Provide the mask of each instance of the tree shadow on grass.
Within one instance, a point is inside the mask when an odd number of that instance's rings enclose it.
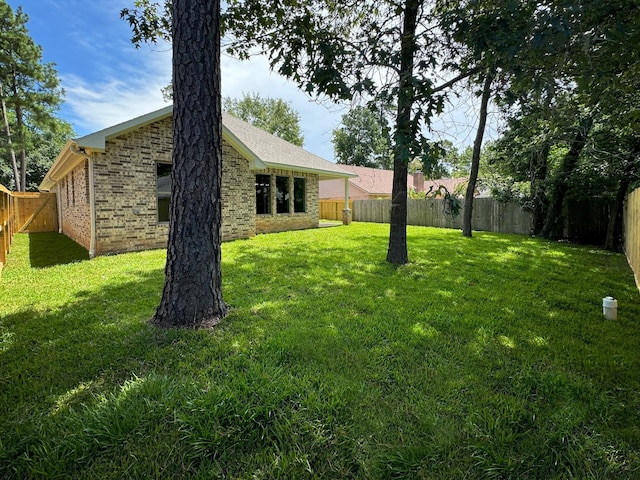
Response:
[[[63,234],[51,232],[45,233],[33,233],[29,234],[29,257],[31,268],[43,268],[81,261],[88,260],[89,256],[87,250]]]

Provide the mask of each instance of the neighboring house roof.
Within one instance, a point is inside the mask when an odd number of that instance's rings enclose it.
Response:
[[[432,180],[428,179],[424,179],[424,186],[423,191],[428,191],[431,186],[433,186],[433,191],[437,190],[440,186],[444,186],[448,191],[449,193],[453,194],[458,189],[461,184],[465,184],[468,182],[468,178],[445,178]],[[463,195],[465,192],[457,192]]]
[[[358,176],[349,180],[350,184],[356,186],[370,195],[381,195],[390,196],[392,192],[393,176],[393,170],[386,170],[350,165],[341,165],[342,168]],[[412,177],[408,177],[407,187],[410,188],[413,184]]]
[[[393,170],[386,170],[350,165],[340,165],[342,169],[346,170],[359,176],[356,178],[352,178],[348,181],[352,186],[357,187],[371,196],[390,196],[392,192],[393,180],[394,173]],[[433,190],[437,190],[441,185],[445,186],[449,192],[453,193],[458,185],[467,181],[467,178],[447,178],[431,180],[426,178],[420,183],[418,174],[407,175],[407,189],[415,188],[417,192],[428,191],[431,186],[433,186]]]
[[[279,168],[290,169],[318,174],[321,179],[347,178],[355,176],[339,166],[269,133],[223,112],[223,138],[227,141],[242,155],[250,161],[251,169]],[[40,185],[40,190],[48,191],[77,165],[86,158],[86,154],[93,152],[104,152],[107,140],[120,136],[131,131],[171,116],[173,112],[173,105],[82,137],[68,140]]]

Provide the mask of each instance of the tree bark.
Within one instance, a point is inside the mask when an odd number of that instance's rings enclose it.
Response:
[[[418,11],[420,4],[419,0],[405,0],[404,9],[404,16],[401,43],[400,73],[396,125],[394,160],[394,172],[392,188],[392,201],[390,217],[390,232],[387,256],[386,261],[394,265],[402,265],[408,263],[407,238],[406,230],[407,224],[407,179],[409,155],[409,146],[414,136],[414,132],[411,123],[412,109],[415,99],[415,95],[412,83],[413,79],[414,57],[416,45],[415,39]]]
[[[223,300],[221,272],[221,188],[222,142],[220,80],[220,0],[173,0],[173,75],[174,97],[173,117],[172,194],[170,208],[170,223],[164,286],[160,304],[153,319],[154,323],[161,326],[205,327],[215,325],[226,315],[228,309]]]
[[[9,151],[14,178],[15,186],[16,191],[20,191],[20,176],[17,164],[16,158],[15,151],[12,144],[12,140],[11,131],[7,114],[6,103],[3,94],[2,86],[0,86],[0,100],[6,138]]]
[[[479,167],[481,150],[488,112],[488,104],[491,94],[491,84],[493,80],[493,73],[489,73],[485,78],[481,100],[480,114],[478,128],[474,142],[471,166],[469,181],[467,187],[464,203],[463,225],[462,232],[463,236],[472,237],[472,220],[473,202]]]
[[[19,191],[26,191],[26,162],[27,164],[26,155],[25,144],[24,125],[23,112],[21,107],[18,104],[15,109],[16,119],[16,128],[18,137],[18,141],[20,149],[20,164],[18,169],[20,174],[20,187]]]
[[[549,239],[557,239],[561,237],[563,225],[562,209],[566,193],[568,189],[568,180],[577,165],[579,157],[586,143],[590,131],[593,124],[593,117],[589,116],[582,121],[580,125],[568,152],[564,156],[561,166],[557,175],[553,182],[550,197],[550,202],[543,228],[540,235]]]
[[[636,169],[637,163],[637,158],[640,154],[640,140],[636,140],[629,155],[626,159],[623,174],[621,178],[614,203],[611,210],[607,230],[605,244],[604,248],[610,250],[618,250],[620,246],[622,223],[622,216],[624,201]]]
[[[550,143],[545,142],[540,151],[533,153],[530,167],[532,202],[533,203],[530,230],[530,235],[538,235],[543,228],[547,206],[545,194],[544,184],[546,180],[548,168],[548,158],[550,151]]]

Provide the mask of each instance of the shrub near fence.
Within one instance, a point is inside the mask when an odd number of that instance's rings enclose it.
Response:
[[[523,210],[521,206],[515,203],[504,203],[491,198],[476,198],[474,201],[472,221],[474,230],[507,233],[529,234],[531,218],[531,214]],[[462,228],[463,210],[455,218],[446,212],[443,200],[437,199],[408,199],[407,224],[413,225],[460,229]],[[363,222],[390,223],[391,200],[355,200],[353,206],[353,220]]]

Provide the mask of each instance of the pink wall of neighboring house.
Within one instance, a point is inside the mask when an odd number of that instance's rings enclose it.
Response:
[[[349,178],[349,197],[354,200],[383,198],[390,198],[392,192],[393,176],[394,171],[347,165],[340,165],[343,169],[358,175],[358,178]],[[415,188],[416,192],[428,191],[431,186],[435,191],[443,184],[452,194],[459,183],[467,182],[465,178],[455,178],[431,180],[425,180],[423,174],[419,172],[407,177],[407,189]],[[319,198],[340,200],[344,199],[344,180],[326,180],[320,181],[320,187]]]
[[[325,199],[344,200],[345,192],[345,184],[344,179],[336,179],[334,180],[326,180],[320,181],[320,199]],[[350,181],[349,188],[349,198],[353,200],[368,199],[370,194],[355,185]]]

